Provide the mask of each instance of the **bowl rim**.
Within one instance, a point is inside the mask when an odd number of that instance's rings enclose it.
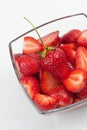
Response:
[[[72,108],[78,106],[76,105],[80,105],[83,104],[81,103],[86,104],[87,100],[87,99],[84,99],[80,101],[69,105],[64,107],[52,109],[50,110],[40,110],[33,102],[30,98],[26,91],[25,90],[23,86],[20,82],[20,80],[18,74],[18,70],[17,72],[16,67],[13,59],[13,55],[12,44],[17,40],[29,33],[35,30],[36,29],[33,29],[29,30],[18,36],[14,39],[10,41],[8,45],[9,49],[10,56],[13,66],[14,69],[17,76],[19,82],[22,87],[23,90],[27,95],[33,105],[34,107],[35,105],[35,107],[40,114],[50,114],[50,113],[62,111],[67,110],[71,108],[72,110]],[[63,17],[57,18],[50,21],[44,23],[40,25],[35,27],[37,29],[42,27],[46,25],[60,20],[69,18],[78,16],[82,16],[81,15],[85,17],[86,19],[87,17],[87,15],[84,13],[78,13],[76,14],[68,15]]]
[[[84,13],[76,13],[78,14],[74,14],[65,16],[58,18],[52,20],[44,23],[40,25],[35,27],[37,29],[42,27],[48,24],[50,24],[57,21],[68,18],[82,15],[86,17],[87,19],[87,15]],[[9,47],[11,44],[12,43],[16,40],[17,40],[23,36],[35,30],[36,29],[32,29],[30,30],[29,30],[22,34],[18,36],[14,39],[9,42]]]

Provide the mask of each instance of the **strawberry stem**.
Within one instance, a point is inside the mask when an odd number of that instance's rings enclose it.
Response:
[[[47,49],[45,49],[41,52],[39,52],[39,53],[41,57],[41,58],[45,58],[46,57]]]
[[[43,42],[39,33],[36,28],[32,23],[30,20],[25,17],[24,18],[25,20],[32,25],[32,26],[36,32],[38,36],[41,43],[43,44]]]
[[[46,50],[50,51],[56,49],[56,47],[50,46],[46,48],[48,49]]]

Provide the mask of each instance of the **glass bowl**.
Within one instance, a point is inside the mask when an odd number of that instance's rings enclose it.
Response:
[[[87,28],[87,15],[83,13],[77,13],[79,14],[75,14],[59,18],[55,19],[40,25],[36,27],[36,28],[40,34],[42,36],[43,36],[50,33],[51,32],[56,31],[54,30],[59,30],[60,32],[60,36],[61,36],[70,30],[75,28],[78,29],[83,30]],[[68,110],[82,106],[86,104],[87,104],[87,99],[82,100],[80,101],[67,106],[53,109],[49,110],[42,110],[37,107],[33,102],[27,93],[20,81],[20,78],[17,70],[16,63],[14,61],[14,54],[18,53],[22,53],[23,43],[23,38],[26,36],[31,36],[37,39],[38,39],[38,37],[35,31],[35,29],[32,29],[22,34],[11,41],[10,41],[9,45],[9,49],[10,55],[14,70],[17,76],[18,82],[19,80],[20,85],[27,96],[29,100],[33,105],[38,112],[42,114],[46,114],[51,113],[62,111]]]

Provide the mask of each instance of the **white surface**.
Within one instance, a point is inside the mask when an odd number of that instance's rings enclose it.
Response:
[[[23,16],[25,16],[30,19],[31,19],[34,24],[38,25],[52,19],[71,14],[78,13],[82,12],[87,13],[87,1],[85,0],[71,0],[73,1],[67,0],[59,0],[61,1],[55,0],[21,0],[17,1],[7,0],[0,0],[0,130],[87,130],[87,105],[81,108],[77,109],[64,113],[58,113],[47,116],[43,115],[40,115],[34,108],[25,95],[18,82],[12,66],[9,54],[8,47],[8,43],[14,38],[25,31],[29,30],[29,25],[24,21]]]

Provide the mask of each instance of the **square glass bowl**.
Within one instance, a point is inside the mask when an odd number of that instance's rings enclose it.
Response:
[[[52,20],[36,27],[37,30],[38,28],[38,32],[39,32],[41,36],[45,36],[45,35],[50,33],[51,32],[58,30],[59,30],[60,34],[60,36],[61,36],[67,32],[72,29],[77,29],[82,30],[87,29],[87,15],[83,13],[78,13],[80,14],[75,14],[59,18]],[[87,99],[82,100],[73,104],[63,107],[50,110],[44,111],[45,110],[40,110],[33,102],[22,85],[20,81],[20,78],[17,70],[16,65],[14,61],[14,54],[17,53],[22,53],[23,44],[23,40],[25,36],[31,36],[37,39],[38,39],[38,37],[35,31],[35,29],[32,29],[24,33],[12,40],[9,44],[9,49],[10,55],[14,70],[17,76],[18,80],[20,84],[20,85],[27,96],[28,98],[34,106],[37,111],[42,114],[46,114],[56,112],[63,111],[79,107],[84,105],[87,104]]]

